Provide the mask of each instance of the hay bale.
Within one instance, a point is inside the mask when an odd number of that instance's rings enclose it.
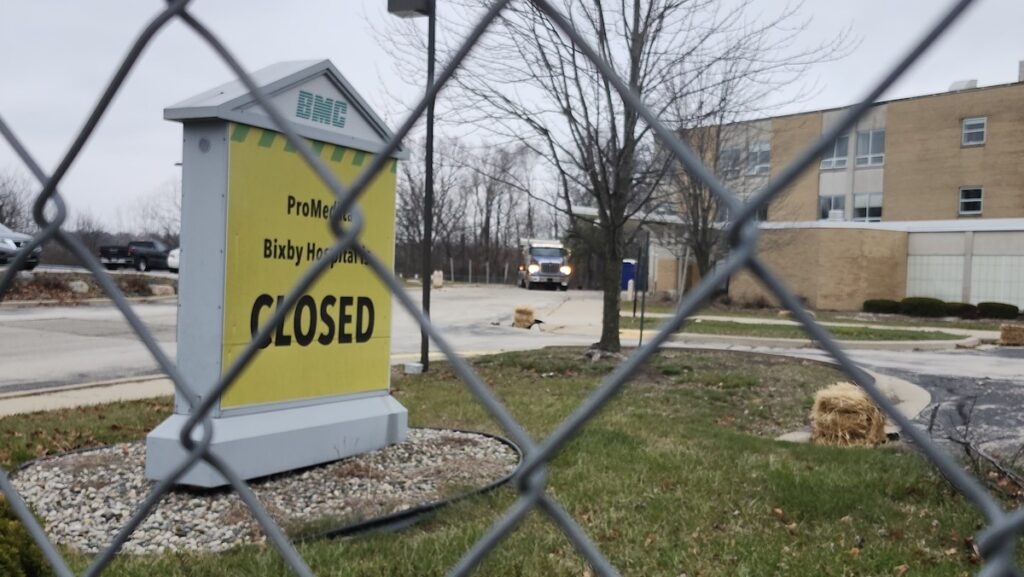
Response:
[[[882,443],[886,440],[885,429],[886,417],[865,391],[853,383],[837,383],[816,393],[811,415],[812,443],[839,446],[872,446]]]
[[[513,324],[513,327],[529,329],[534,323],[534,309],[527,305],[517,305],[515,309]]]
[[[1000,328],[1000,345],[1009,346],[1024,346],[1024,325],[1016,324],[1002,324]]]

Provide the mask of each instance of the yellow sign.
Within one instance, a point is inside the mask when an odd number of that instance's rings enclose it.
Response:
[[[226,370],[267,320],[304,271],[335,243],[328,219],[335,197],[278,132],[236,124],[229,125],[227,224],[222,370]],[[389,389],[391,294],[353,250],[345,251],[304,295],[234,384],[222,395],[221,408],[231,408]],[[393,159],[358,200],[366,222],[360,241],[370,253],[389,265],[394,261],[395,163]],[[313,151],[343,184],[350,185],[371,160],[372,154],[312,140]]]

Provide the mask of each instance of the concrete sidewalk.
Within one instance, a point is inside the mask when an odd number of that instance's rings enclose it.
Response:
[[[836,340],[846,350],[936,351],[974,348],[982,344],[993,344],[999,341],[999,332],[936,326],[905,326],[817,321],[823,327],[847,327],[883,330],[905,330],[915,332],[941,332],[964,337],[956,340],[938,340],[932,339],[889,341],[855,340]],[[668,337],[671,342],[698,344],[715,344],[757,347],[772,347],[789,349],[800,348],[818,348],[817,343],[809,338],[778,338],[683,332],[677,332]],[[698,315],[690,318],[690,322],[713,321],[752,325],[801,326],[799,322],[780,318],[737,317],[709,315]],[[639,329],[627,329],[619,332],[623,338],[639,339]],[[663,313],[653,313],[645,316],[655,319],[669,318],[673,315]],[[645,335],[654,333],[655,327],[644,331]]]

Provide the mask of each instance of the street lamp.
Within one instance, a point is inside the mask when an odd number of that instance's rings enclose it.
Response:
[[[433,148],[434,98],[429,99],[427,109],[426,130],[424,224],[422,247],[422,266],[421,270],[422,288],[422,311],[429,320],[430,313],[431,265],[433,210]],[[435,50],[435,29],[436,9],[435,0],[388,0],[388,12],[401,17],[409,17],[428,16],[427,76],[427,91],[429,92],[434,82]],[[429,371],[429,339],[425,330],[421,329],[421,364],[424,372]]]

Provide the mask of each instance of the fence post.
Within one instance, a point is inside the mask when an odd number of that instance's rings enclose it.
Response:
[[[485,284],[490,284],[490,276],[489,261],[485,261]]]
[[[508,284],[508,268],[509,266],[507,260],[504,266],[503,284]]]
[[[450,265],[450,281],[454,283],[455,279],[454,272],[454,261],[453,257],[449,257]]]
[[[468,271],[468,283],[472,285],[472,274],[473,270],[472,261],[470,258],[469,262]]]

